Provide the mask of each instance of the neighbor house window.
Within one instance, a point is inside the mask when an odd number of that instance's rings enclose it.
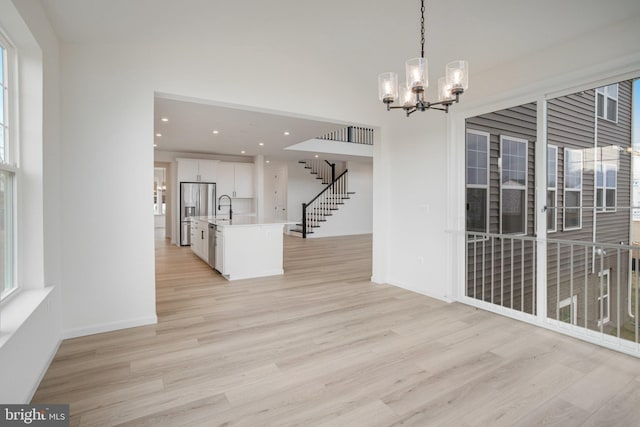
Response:
[[[613,122],[617,122],[618,98],[618,84],[607,85],[596,89],[596,104],[597,116]]]
[[[596,295],[598,295],[596,305],[596,309],[598,322],[598,326],[602,325],[610,321],[610,269],[605,269],[599,275],[599,280],[596,287]]]
[[[527,208],[527,195],[528,141],[521,139],[505,136],[500,136],[501,153],[500,158],[501,168],[501,194],[500,203],[501,219],[500,221],[501,233],[508,234],[526,234]]]
[[[582,225],[581,206],[582,208],[582,185],[583,155],[582,150],[576,149],[565,148],[564,160],[564,205],[563,224],[565,230],[580,229]]]
[[[15,95],[12,91],[14,86],[12,68],[13,61],[12,54],[14,50],[9,42],[0,32],[0,85],[1,89],[0,106],[0,252],[0,301],[16,289],[16,283],[14,271],[15,259],[15,244],[14,240],[15,218],[14,211],[16,204],[15,195],[17,167],[14,163],[12,141],[14,141],[13,134],[13,127],[11,126],[14,122],[12,101]]]
[[[571,297],[563,300],[559,302],[558,316],[558,320],[568,323],[573,324],[577,324],[577,297],[578,296],[574,295]]]
[[[597,156],[595,164],[596,182],[596,207],[598,211],[607,212],[612,212],[616,211],[616,199],[617,177],[618,169],[619,147],[615,146],[597,148]]]
[[[548,232],[555,232],[557,228],[557,170],[558,148],[552,145],[548,145],[547,150],[547,228]]]
[[[466,231],[486,233],[488,230],[489,171],[489,133],[483,132],[468,130],[466,134],[466,205],[467,209],[466,216]]]

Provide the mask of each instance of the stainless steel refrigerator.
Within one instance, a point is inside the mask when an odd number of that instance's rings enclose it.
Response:
[[[180,242],[181,246],[187,246],[191,245],[191,224],[190,217],[207,216],[215,216],[216,190],[216,183],[186,182],[180,182]]]

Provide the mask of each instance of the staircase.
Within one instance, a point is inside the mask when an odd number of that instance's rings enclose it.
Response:
[[[335,178],[335,164],[330,163],[326,160],[321,160],[315,159],[313,160],[299,161],[300,164],[304,164],[304,168],[309,170],[312,175],[316,175],[316,179],[322,180],[322,185],[329,185]]]
[[[335,177],[335,165],[326,161],[312,160],[307,161],[300,161],[299,163],[304,164],[306,169],[309,169],[311,174],[316,175],[316,179],[322,179],[323,184],[328,185],[309,202],[302,204],[302,223],[296,224],[296,228],[289,230],[296,235],[305,238],[316,229],[339,209],[340,205],[344,205],[346,200],[350,199],[350,196],[356,193],[348,191],[348,170],[346,170],[337,177]]]

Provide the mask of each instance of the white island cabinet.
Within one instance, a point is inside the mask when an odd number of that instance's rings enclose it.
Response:
[[[217,226],[216,241],[216,263],[217,269],[227,280],[234,280],[283,274],[283,228],[286,222],[278,221],[259,221],[254,217],[240,217],[230,220],[213,219],[209,221]]]
[[[191,250],[203,260],[203,261],[208,262],[208,242],[209,236],[208,221],[207,217],[197,218],[193,217],[191,220]]]

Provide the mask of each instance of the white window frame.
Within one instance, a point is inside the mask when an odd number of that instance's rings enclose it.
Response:
[[[16,135],[14,131],[17,127],[16,114],[17,108],[16,59],[16,49],[7,37],[0,31],[0,43],[3,49],[3,81],[1,87],[4,95],[4,116],[2,122],[4,130],[4,137],[5,161],[0,163],[0,171],[7,174],[8,180],[5,198],[6,208],[4,212],[5,228],[4,244],[5,256],[5,263],[3,283],[4,287],[0,288],[0,301],[4,301],[18,290],[17,271],[17,210],[18,202],[17,198],[18,188],[17,182],[19,171],[17,161]]]
[[[563,213],[563,231],[579,230],[582,229],[582,198],[584,175],[584,156],[583,150],[565,147],[564,150],[564,159],[563,188],[563,205],[562,209]],[[568,152],[575,152],[580,154],[580,187],[577,189],[567,189],[567,174],[570,170],[567,166],[567,162],[569,158]],[[579,211],[579,222],[578,226],[572,226],[568,227],[566,223],[566,212],[567,208],[566,203],[567,197],[566,199],[567,192],[579,192],[579,206],[577,207]],[[574,207],[571,207],[572,210]]]
[[[529,163],[528,140],[506,135],[500,135],[500,144],[499,171],[500,200],[499,215],[499,220],[500,234],[507,234],[517,236],[522,236],[527,235],[528,221],[528,175]],[[507,140],[519,143],[523,143],[525,147],[525,170],[524,185],[504,185],[502,176],[503,170],[502,164],[504,140]],[[524,216],[523,223],[524,229],[522,233],[505,233],[503,230],[503,190],[524,190]]]
[[[563,308],[569,306],[570,308],[570,320],[572,325],[577,325],[577,312],[578,314],[577,305],[577,294],[570,297],[560,301],[558,305],[558,312]],[[557,320],[562,321],[559,317]]]
[[[486,219],[485,229],[484,233],[489,233],[490,219],[490,159],[491,155],[490,150],[491,149],[490,136],[488,132],[479,131],[467,128],[465,136],[465,201],[467,197],[467,191],[469,188],[484,189],[486,192],[486,211],[485,215]],[[468,154],[468,147],[466,141],[466,134],[473,134],[485,137],[486,138],[487,158],[486,169],[487,173],[486,180],[486,185],[476,184],[468,184],[468,162],[467,158]],[[465,222],[465,229],[466,227],[466,220]]]
[[[547,198],[549,191],[554,191],[554,205],[553,226],[551,229],[548,220],[547,222],[547,233],[552,233],[557,232],[557,221],[558,205],[557,201],[558,197],[558,148],[556,145],[548,144],[547,147]],[[555,168],[554,172],[555,176],[555,186],[549,186],[548,173],[549,175],[549,149],[553,149],[555,152]],[[549,209],[549,207],[546,208]]]
[[[619,152],[620,148],[616,146],[609,147],[599,147],[596,153],[595,167],[596,167],[594,180],[595,184],[595,193],[594,202],[596,205],[596,210],[600,213],[617,211],[617,187],[619,167]],[[611,186],[608,181],[607,176],[607,171],[610,167],[615,169],[615,185]],[[614,190],[614,205],[612,206],[607,205],[607,190]],[[616,154],[615,164],[613,159],[603,159],[603,149]],[[598,185],[598,180],[597,178],[598,170],[602,170],[602,185]],[[602,205],[598,205],[598,191],[602,191]]]
[[[595,102],[596,112],[597,117],[614,123],[618,123],[619,86],[617,82],[613,84],[596,88]],[[607,117],[608,105],[611,102],[615,102],[615,119]],[[598,111],[598,95],[601,95],[603,98],[603,111]],[[613,95],[613,91],[611,88],[615,86],[616,87],[615,96]]]
[[[601,301],[606,298],[606,304],[602,303],[603,310],[601,312],[602,317],[598,318],[597,323],[598,326],[602,326],[610,321],[610,311],[611,307],[610,288],[610,269],[605,269],[600,272],[598,276],[599,279],[597,285],[597,294],[598,296],[596,302],[597,306],[596,309],[596,313],[600,307]],[[600,294],[602,288],[603,293],[601,296]],[[606,311],[606,316],[603,315]]]

